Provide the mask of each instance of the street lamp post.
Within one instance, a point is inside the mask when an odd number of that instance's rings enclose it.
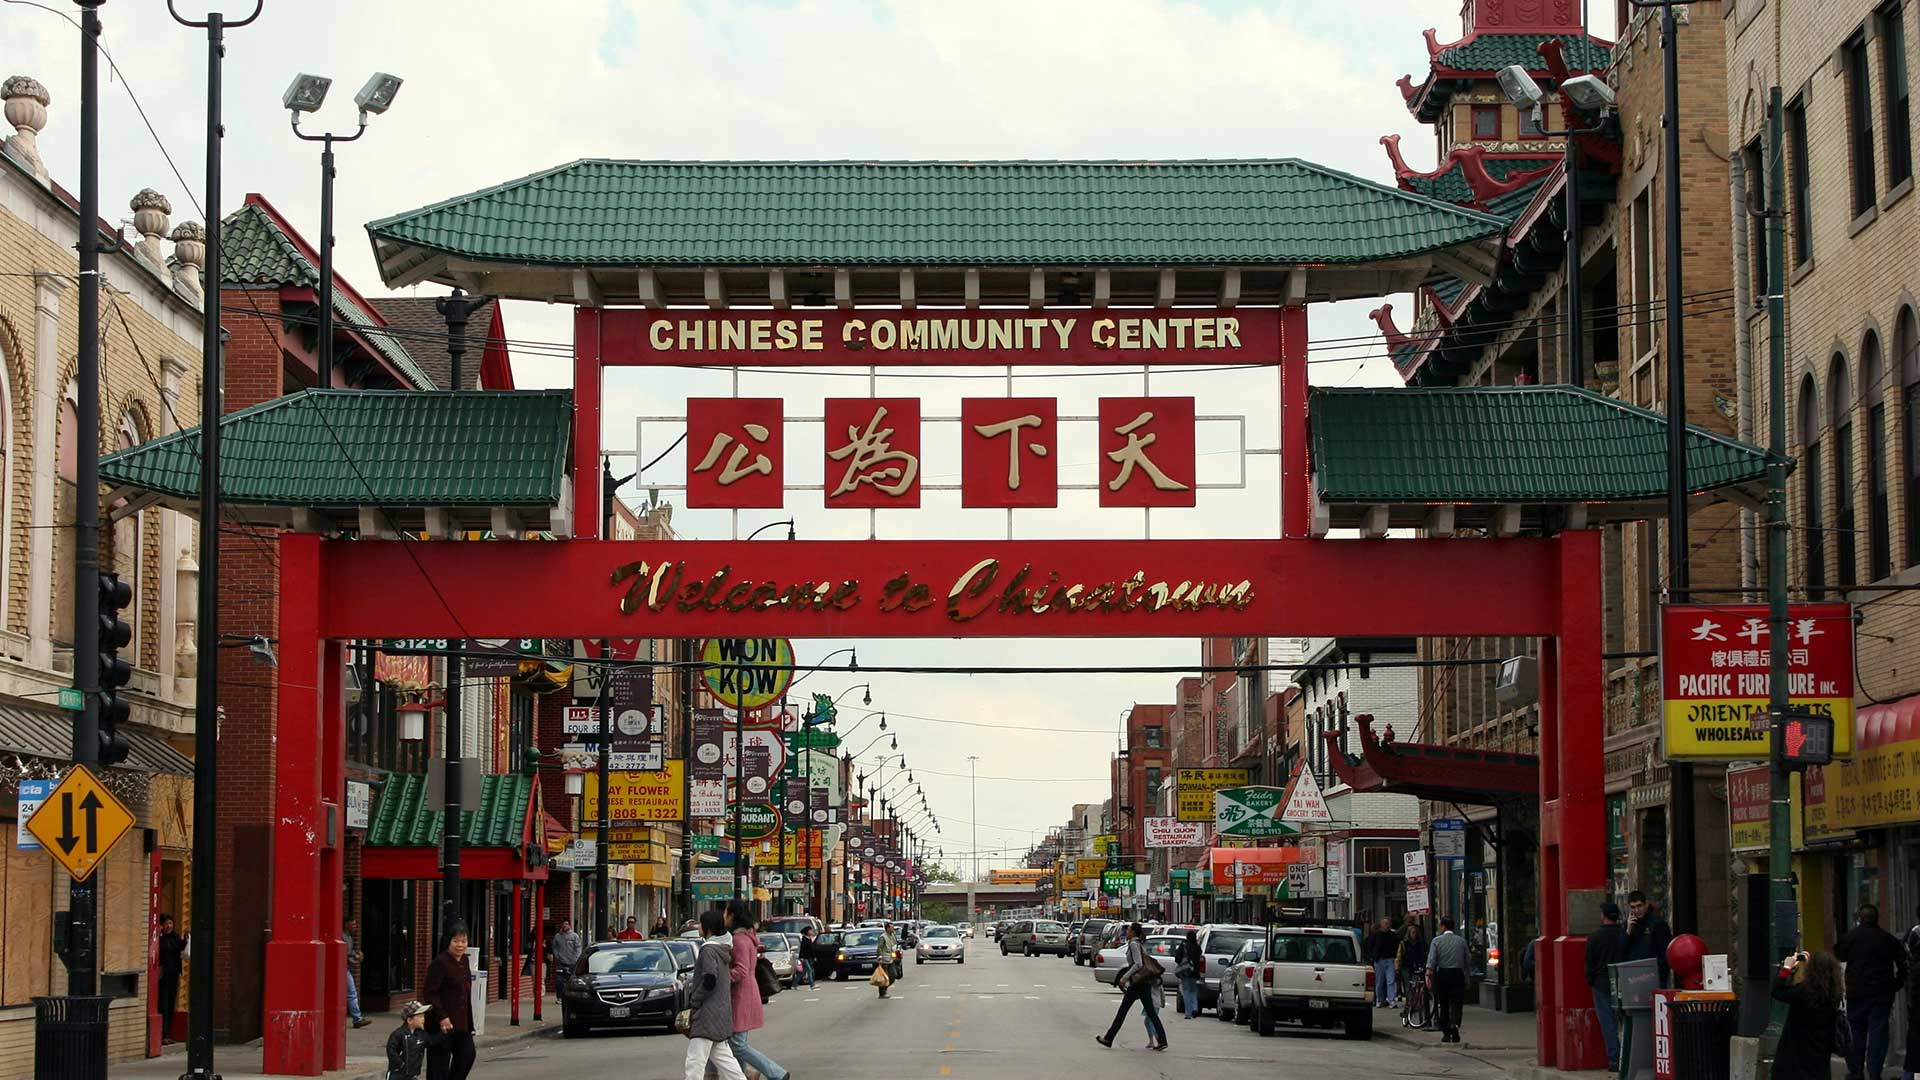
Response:
[[[283,95],[283,106],[289,110],[294,134],[303,141],[320,142],[323,147],[321,162],[321,203],[318,335],[318,385],[323,389],[331,388],[333,377],[333,288],[332,257],[334,244],[333,219],[334,144],[355,141],[364,135],[370,116],[386,112],[403,82],[399,77],[376,71],[354,98],[358,111],[358,127],[351,136],[329,132],[313,136],[300,131],[300,114],[318,111],[331,85],[331,78],[304,73],[298,74]],[[220,268],[213,265],[211,272],[216,283]],[[218,221],[210,221],[209,230],[218,229]]]
[[[969,765],[970,791],[971,805],[970,812],[972,836],[971,841],[973,867],[971,880],[977,884],[979,880],[979,851],[977,841],[978,819],[977,808],[977,755],[971,755],[967,758]]]

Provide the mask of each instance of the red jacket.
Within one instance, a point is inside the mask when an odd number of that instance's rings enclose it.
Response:
[[[732,984],[733,1026],[736,1033],[756,1030],[764,1026],[764,1008],[756,975],[756,967],[759,951],[757,936],[754,932],[742,929],[732,933],[732,957],[730,973]]]

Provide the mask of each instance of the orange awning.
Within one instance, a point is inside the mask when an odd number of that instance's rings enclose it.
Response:
[[[1241,879],[1247,885],[1277,885],[1286,882],[1286,866],[1303,860],[1306,856],[1298,844],[1273,847],[1249,848],[1212,848],[1209,852],[1210,877],[1216,889],[1226,886],[1230,887],[1235,878],[1234,867],[1237,862],[1241,867]]]

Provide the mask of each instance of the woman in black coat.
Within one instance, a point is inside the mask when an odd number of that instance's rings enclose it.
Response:
[[[1788,1012],[1771,1072],[1772,1080],[1830,1080],[1838,1013],[1844,996],[1842,967],[1832,953],[1823,951],[1811,954],[1797,953],[1783,961],[1774,981],[1772,997],[1788,1005]]]

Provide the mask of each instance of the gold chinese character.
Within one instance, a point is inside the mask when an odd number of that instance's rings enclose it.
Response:
[[[755,474],[772,475],[772,463],[765,454],[754,454],[752,464],[743,465],[752,452],[743,441],[736,445],[726,464],[715,479],[717,483],[724,486]],[[706,454],[693,471],[704,472],[713,467],[727,447],[736,441],[731,434],[723,432],[715,436]],[[757,443],[764,443],[769,437],[769,429],[759,424],[747,423],[742,426],[746,434]]]
[[[1154,414],[1150,411],[1143,411],[1129,423],[1115,429],[1116,434],[1127,436],[1127,443],[1119,449],[1108,453],[1109,459],[1121,465],[1119,472],[1108,484],[1109,490],[1118,491],[1126,485],[1136,465],[1144,471],[1155,488],[1164,491],[1188,490],[1188,486],[1167,476],[1144,453],[1158,438],[1157,434],[1139,435],[1138,430],[1150,422]]]
[[[1026,427],[1039,427],[1043,422],[1036,414],[1027,414],[993,424],[974,426],[974,430],[983,437],[991,438],[1004,434],[1013,433],[1009,446],[1008,488],[1018,490],[1021,483],[1020,475],[1019,430]],[[1037,442],[1029,442],[1026,447],[1037,456],[1046,457],[1049,451],[1045,445]]]
[[[828,453],[829,458],[835,461],[849,460],[847,471],[829,496],[839,496],[855,490],[862,483],[872,484],[876,489],[890,496],[900,496],[908,490],[918,473],[919,459],[909,452],[892,449],[889,441],[894,432],[892,427],[879,427],[887,414],[886,406],[878,406],[864,432],[851,425],[847,429],[849,443]]]

